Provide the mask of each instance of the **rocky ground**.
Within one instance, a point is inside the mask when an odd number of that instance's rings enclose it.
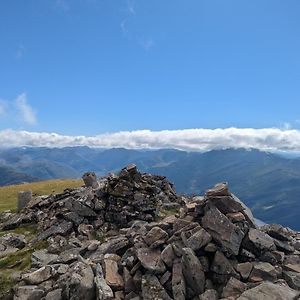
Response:
[[[229,192],[226,184],[218,184],[203,196],[189,197],[177,195],[172,186],[164,177],[138,173],[134,164],[122,169],[118,175],[111,175],[96,181],[93,173],[88,173],[83,176],[86,186],[79,189],[67,190],[61,194],[33,198],[20,214],[2,214],[1,229],[11,231],[0,237],[0,263],[10,255],[18,253],[30,246],[39,244],[45,245],[30,251],[30,267],[27,271],[13,273],[14,287],[4,298],[9,299],[27,300],[44,299],[48,300],[71,299],[101,300],[116,299],[174,299],[213,300],[217,299],[260,300],[279,300],[300,299],[300,234],[278,225],[269,225],[259,228],[255,225],[252,214],[239,199]],[[26,224],[37,224],[37,235],[29,242],[24,234],[10,233],[13,229]]]

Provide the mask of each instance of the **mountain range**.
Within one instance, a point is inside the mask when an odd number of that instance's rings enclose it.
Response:
[[[87,147],[39,148],[23,147],[23,148],[0,149],[0,185],[4,185],[56,178],[79,178],[85,171],[95,171],[100,177],[110,172],[115,172],[129,163],[135,163],[141,171],[164,175],[175,184],[177,192],[198,195],[219,182],[228,182],[231,190],[253,210],[255,216],[267,223],[279,223],[300,231],[300,222],[299,218],[300,210],[300,159],[296,157],[286,157],[276,154],[252,149],[248,150],[242,149],[213,150],[205,153],[180,151],[172,149],[152,150],[132,150],[120,148],[106,149],[96,149]]]

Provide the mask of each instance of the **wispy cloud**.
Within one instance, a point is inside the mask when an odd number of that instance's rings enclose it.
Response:
[[[1,100],[0,98],[0,117],[4,119],[4,118],[12,122],[13,123],[17,123],[29,125],[36,125],[37,123],[37,118],[35,110],[34,110],[28,102],[26,93],[21,93],[17,98],[13,100]]]
[[[29,125],[35,125],[37,122],[36,114],[32,107],[28,104],[27,99],[27,97],[25,93],[23,93],[17,97],[15,101],[16,108],[23,122]]]
[[[0,131],[0,144],[10,146],[44,146],[51,147],[80,146],[103,147],[107,148],[116,147],[122,147],[134,149],[149,148],[147,149],[172,148],[194,151],[205,151],[215,149],[238,148],[254,148],[271,151],[300,151],[300,131],[295,129],[291,130],[284,130],[276,128],[265,128],[261,129],[245,128],[240,128],[208,129],[200,128],[198,129],[172,130],[154,131],[147,130],[129,131],[102,134],[95,136],[75,136],[61,135],[56,133],[36,132],[6,130]]]
[[[120,24],[121,31],[124,37],[127,37],[129,32],[127,26],[127,19],[123,19]]]

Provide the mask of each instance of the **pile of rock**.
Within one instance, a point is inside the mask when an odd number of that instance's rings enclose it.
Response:
[[[40,233],[39,238],[46,238],[49,243],[49,248],[32,253],[32,269],[21,277],[14,291],[14,299],[44,299],[48,300],[71,299],[121,299],[145,299],[182,300],[186,299],[211,300],[219,299],[258,300],[280,300],[299,299],[300,292],[300,234],[277,225],[267,225],[259,229],[255,225],[250,211],[233,195],[228,191],[227,184],[219,184],[209,191],[202,197],[177,197],[171,186],[163,177],[141,174],[129,167],[118,176],[109,176],[95,188],[80,190],[82,201],[76,201],[79,191],[69,191],[61,195],[36,200],[36,204],[31,203],[28,212],[33,209],[35,217],[46,230]],[[172,215],[160,220],[155,219],[158,204],[164,202],[171,203],[180,199],[182,207],[177,215]],[[106,223],[118,226],[108,226],[102,241],[94,239],[94,233],[104,228]],[[104,202],[100,210],[96,209],[96,199]],[[99,213],[103,225],[95,226]],[[76,213],[81,219],[71,218],[69,213]],[[123,210],[129,222],[124,224]],[[87,211],[94,211],[96,215],[88,215]],[[52,234],[46,234],[50,227]],[[112,210],[118,215],[111,215]],[[44,214],[51,214],[47,218]]]
[[[77,234],[83,233],[80,231],[90,231],[90,235],[94,231],[102,227],[119,228],[127,226],[133,221],[138,220],[153,221],[157,216],[161,207],[179,207],[179,198],[176,194],[171,183],[167,181],[165,177],[147,174],[143,174],[137,171],[136,165],[130,165],[120,171],[118,175],[111,174],[98,181],[94,173],[87,173],[83,175],[86,186],[79,189],[71,190],[67,190],[61,194],[39,197],[32,199],[21,213],[9,218],[9,221],[4,223],[3,229],[13,229],[21,224],[33,222],[38,223],[40,231],[38,239],[44,240],[51,236],[59,234],[66,235],[74,232]]]

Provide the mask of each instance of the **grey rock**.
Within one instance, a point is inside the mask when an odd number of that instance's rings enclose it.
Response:
[[[51,236],[62,234],[60,235],[65,235],[73,228],[73,224],[71,222],[63,221],[53,226],[52,226],[44,231],[40,232],[37,237],[38,240],[45,240]]]
[[[141,249],[137,249],[137,256],[141,263],[144,268],[151,272],[155,274],[161,274],[165,272],[166,268],[161,258],[161,253],[160,251],[156,249],[144,248],[139,248]]]
[[[97,264],[96,271],[96,275],[94,279],[96,290],[96,299],[99,300],[110,300],[114,299],[114,294],[112,290],[106,282],[104,278],[103,272],[102,268],[100,264]]]
[[[145,241],[150,248],[155,248],[162,244],[168,239],[168,235],[166,231],[162,230],[160,227],[156,226],[155,226],[148,232],[144,238]]]
[[[229,254],[238,255],[240,247],[244,234],[238,227],[231,223],[227,217],[221,213],[218,209],[213,207],[208,211],[202,219],[202,225],[210,234],[215,241],[222,246],[223,250],[229,253]]]
[[[20,286],[15,288],[14,291],[14,300],[41,300],[45,293],[44,292],[44,291],[37,286],[35,285],[23,285],[25,286]]]
[[[283,279],[287,282],[290,287],[296,290],[300,290],[300,273],[296,272],[288,271],[283,271],[282,276],[283,274]]]
[[[199,260],[196,256],[192,249],[188,248],[183,248],[182,263],[182,270],[184,277],[186,285],[190,287],[195,293],[197,295],[198,295],[204,292],[205,282],[205,275],[203,269],[203,268]]]
[[[243,263],[237,264],[236,269],[240,274],[242,278],[242,279],[247,280],[248,280],[248,279],[253,268],[253,264],[249,262],[245,262],[247,263]]]
[[[26,274],[22,276],[22,280],[24,280],[27,284],[31,285],[35,285],[40,284],[40,283],[45,281],[54,276],[56,272],[52,266],[45,266],[31,273]]]
[[[76,299],[95,300],[95,291],[94,274],[90,266],[81,262],[76,262],[69,270],[71,276],[67,280],[66,284],[67,286],[66,290],[68,290],[70,299]]]
[[[195,251],[200,249],[206,246],[212,239],[211,235],[205,230],[202,227],[201,229],[194,233],[191,237],[187,239],[186,243],[186,247],[190,248]]]
[[[129,244],[129,240],[124,236],[117,236],[111,238],[105,242],[98,246],[98,248],[93,256],[94,257],[98,257],[96,256],[100,254],[115,253],[120,250],[126,248]]]
[[[219,211],[223,213],[224,214],[240,212],[244,210],[242,205],[238,202],[234,200],[234,199],[231,195],[229,196],[217,196],[209,197],[209,201],[214,204],[215,207],[219,209]]]
[[[208,189],[205,194],[205,195],[208,199],[209,197],[224,196],[229,196],[231,195],[228,189],[228,183],[224,182],[225,183],[219,183],[215,185],[212,189]]]
[[[290,241],[291,239],[290,234],[288,230],[282,226],[278,224],[266,224],[268,225],[264,225],[261,229],[262,230],[272,237],[278,240],[285,241]]]
[[[43,250],[38,250],[32,253],[31,260],[31,266],[34,267],[41,268],[39,267],[45,266],[52,263],[53,262],[58,259],[58,255],[57,254],[53,254],[47,253],[47,250],[45,249],[41,249]]]
[[[177,300],[185,300],[186,289],[185,282],[182,270],[182,265],[180,261],[176,261],[173,265],[172,272],[172,286],[173,298]]]
[[[70,211],[74,212],[78,215],[84,217],[96,217],[97,215],[95,211],[81,202],[77,199],[74,199],[72,196],[65,201],[65,205]]]
[[[232,297],[236,298],[236,297],[241,295],[247,288],[247,285],[244,283],[233,277],[231,277],[224,288],[223,287],[222,296],[224,298],[228,297]]]
[[[243,243],[243,247],[258,256],[267,251],[271,250],[275,250],[275,246],[273,240],[270,236],[265,233],[261,231],[256,229],[250,228],[248,233]]]
[[[172,245],[168,244],[161,253],[161,257],[164,262],[168,267],[172,267],[173,263],[174,260],[176,256],[175,255]]]
[[[82,178],[84,182],[86,187],[91,187],[95,189],[99,187],[99,184],[98,183],[96,174],[93,172],[86,172],[82,177]]]
[[[218,300],[218,294],[216,290],[212,289],[209,289],[204,292],[204,293],[199,296],[199,300]]]
[[[31,200],[32,198],[32,192],[31,190],[28,190],[24,191],[20,191],[18,194],[18,203],[17,208],[18,212],[22,211],[27,205]]]
[[[259,262],[254,264],[253,269],[250,275],[249,280],[253,282],[268,281],[275,281],[277,278],[277,273],[275,268],[269,263],[263,262]]]
[[[289,254],[294,252],[295,250],[295,248],[286,241],[282,241],[275,239],[274,238],[274,242],[276,246],[276,247],[279,251],[283,251],[285,254]]]
[[[62,300],[62,289],[57,289],[49,292],[48,293],[45,298],[45,300]]]
[[[151,300],[155,299],[160,300],[172,300],[172,299],[168,294],[161,284],[156,276],[151,274],[147,274],[142,277],[142,294],[143,300]]]
[[[217,251],[214,256],[214,258],[211,267],[211,271],[218,274],[224,274],[229,275],[232,273],[233,269],[233,268],[229,261],[224,255],[221,251]]]
[[[105,279],[108,285],[114,290],[120,290],[124,288],[124,282],[123,277],[119,274],[118,269],[118,262],[119,262],[121,258],[115,254],[106,254],[104,257],[105,275]]]
[[[237,300],[292,300],[296,300],[298,297],[300,293],[292,289],[287,286],[276,284],[269,282],[264,282],[258,286],[248,290],[243,293]]]

